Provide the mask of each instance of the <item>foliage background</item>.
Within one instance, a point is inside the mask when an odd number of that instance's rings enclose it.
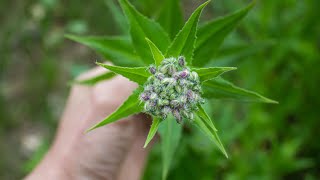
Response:
[[[203,135],[191,129],[185,129],[185,135],[179,147],[169,179],[319,179],[320,175],[319,111],[320,103],[319,93],[320,67],[320,15],[317,9],[320,5],[319,0],[306,0],[302,1],[292,0],[260,0],[249,14],[226,40],[214,64],[239,67],[237,71],[227,74],[237,85],[253,90],[280,102],[279,106],[253,103],[242,103],[230,101],[214,101],[210,102],[220,136],[231,158],[226,160],[214,146],[209,143]],[[91,1],[89,5],[75,0],[64,1],[52,0],[2,0],[0,4],[0,157],[0,179],[20,179],[35,166],[49,146],[52,139],[69,90],[68,82],[78,74],[94,66],[94,61],[102,58],[82,45],[64,39],[63,34],[68,33],[98,35],[114,35],[120,33],[115,23],[113,15],[107,5],[108,0]],[[203,19],[214,18],[234,11],[246,5],[250,1],[240,0],[215,0],[204,12]],[[157,179],[161,177],[160,148],[156,145],[150,156],[144,179]],[[159,2],[155,0],[133,0],[139,10],[151,17],[158,12]],[[203,1],[183,0],[182,4],[185,10],[185,19],[189,16],[192,10]]]

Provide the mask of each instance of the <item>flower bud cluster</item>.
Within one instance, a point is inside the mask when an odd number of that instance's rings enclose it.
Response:
[[[191,69],[186,66],[185,58],[181,56],[178,58],[168,58],[163,60],[160,66],[156,67],[152,65],[149,67],[149,71],[152,75],[144,85],[144,91],[140,95],[140,99],[144,104],[144,112],[160,118],[165,119],[170,113],[174,116],[178,123],[181,123],[183,118],[190,120],[194,120],[194,116],[193,112],[197,110],[197,105],[200,103],[204,103],[204,101],[201,97],[201,88],[199,78],[197,73],[189,70]]]

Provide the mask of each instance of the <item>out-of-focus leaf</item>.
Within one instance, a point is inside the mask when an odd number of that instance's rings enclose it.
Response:
[[[112,113],[106,118],[92,127],[87,130],[86,132],[88,132],[97,128],[116,121],[126,117],[130,115],[136,114],[143,111],[143,105],[140,101],[139,98],[139,94],[143,91],[143,87],[140,86],[135,90],[121,106],[119,106],[117,110],[116,110]]]
[[[199,18],[203,9],[210,1],[207,1],[198,7],[192,14],[182,29],[177,35],[171,44],[166,54],[166,57],[171,57],[169,56],[177,57],[181,55],[185,57],[188,64],[191,65],[194,48],[195,41],[196,39],[196,35]]]
[[[162,52],[165,52],[170,42],[170,40],[167,34],[159,24],[151,20],[144,16],[140,13],[126,0],[119,0],[121,6],[129,22],[130,26],[130,32],[132,40],[133,45],[137,52],[140,56],[143,62],[147,65],[152,64],[152,55],[149,49],[148,43],[145,39],[146,37],[152,41]]]
[[[103,1],[105,2],[107,6],[110,10],[112,15],[113,16],[116,23],[119,28],[124,34],[128,34],[129,27],[125,17],[121,11],[121,9],[115,4],[113,0],[107,0]]]
[[[148,43],[153,56],[154,62],[155,60],[155,65],[158,66],[160,65],[163,59],[165,59],[165,58],[161,51],[157,48],[155,44],[148,39],[146,37],[146,39]]]
[[[237,69],[238,68],[232,67],[212,67],[208,68],[193,68],[192,71],[196,71],[199,76],[200,80],[200,82],[204,82],[211,79],[215,78],[226,72]]]
[[[108,64],[97,63],[97,65],[101,66],[113,72],[123,76],[124,77],[128,78],[128,79],[141,85],[143,85],[147,80],[150,75],[151,74],[147,72],[147,67],[125,67],[106,65]]]
[[[105,59],[111,61],[113,64],[121,66],[138,66],[143,65],[143,63],[140,59],[134,52],[134,50],[131,43],[129,39],[122,37],[107,37],[87,36],[66,35],[67,38],[85,45],[95,50],[99,53],[102,54]]]
[[[196,112],[197,115],[205,121],[212,130],[217,131],[216,127],[214,126],[213,122],[210,117],[206,112],[203,107],[199,104],[198,107],[199,110]]]
[[[248,12],[254,5],[254,2],[253,2],[243,9],[232,14],[218,19],[216,19],[200,27],[197,33],[198,36],[195,47],[195,57],[196,61],[192,64],[200,67],[205,65],[214,57],[226,36],[234,29],[237,24]]]
[[[208,137],[215,143],[223,154],[228,158],[227,152],[225,150],[222,143],[221,142],[219,137],[218,136],[216,131],[212,129],[208,123],[200,117],[199,116],[195,116],[194,124]]]
[[[210,60],[209,59],[209,64],[205,65],[209,67],[214,66],[227,66],[231,64],[238,64],[240,61],[248,59],[250,58],[246,58],[257,53],[263,51],[272,46],[275,44],[274,41],[270,40],[268,41],[258,42],[247,44],[241,43],[233,44],[223,45],[217,54],[217,56]]]
[[[160,123],[161,121],[161,119],[156,117],[153,117],[153,121],[147,137],[146,141],[144,145],[144,148],[146,148],[149,143],[153,138],[157,131]]]
[[[157,21],[158,21],[167,32],[169,35],[172,40],[182,27],[183,25],[183,15],[180,3],[180,0],[166,0],[162,8],[159,16]]]
[[[115,76],[115,73],[111,72],[106,72],[102,74],[88,79],[80,80],[76,80],[72,83],[78,84],[87,85],[91,86],[94,85],[99,82],[102,81],[110,79]]]
[[[166,179],[170,168],[171,162],[173,158],[175,151],[179,143],[182,131],[182,126],[176,122],[176,120],[171,116],[169,116],[166,120],[162,121],[159,128],[159,131],[161,138],[162,158],[163,162],[162,179]]]
[[[278,103],[278,102],[267,98],[255,92],[251,91],[238,87],[227,81],[221,78],[217,78],[210,80],[203,83],[204,97],[208,98],[225,99],[233,99],[243,101],[255,102],[272,103]]]

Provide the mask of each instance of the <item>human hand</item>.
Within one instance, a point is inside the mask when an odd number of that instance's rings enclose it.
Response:
[[[85,134],[85,130],[103,119],[117,108],[132,92],[137,86],[123,77],[117,76],[110,80],[99,83],[92,87],[77,85],[73,86],[62,117],[54,143],[47,154],[37,168],[25,179],[30,180],[45,179],[78,179],[117,179],[119,180],[126,179],[139,180],[142,174],[148,149],[143,149],[143,145],[151,122],[147,116],[142,114],[132,116],[122,120],[107,125]],[[104,69],[98,68],[80,76],[80,79],[85,79],[101,73]]]

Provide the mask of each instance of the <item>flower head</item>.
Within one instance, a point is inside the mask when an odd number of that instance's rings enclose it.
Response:
[[[190,120],[193,120],[193,113],[197,108],[197,104],[205,102],[201,97],[201,88],[198,74],[195,72],[190,70],[186,65],[185,58],[181,56],[177,58],[170,58],[164,59],[158,67],[152,66],[149,67],[149,71],[152,75],[144,85],[144,91],[140,95],[140,100],[147,104],[144,109],[146,113],[165,119],[170,113],[174,116],[178,123],[181,123],[183,118]]]

